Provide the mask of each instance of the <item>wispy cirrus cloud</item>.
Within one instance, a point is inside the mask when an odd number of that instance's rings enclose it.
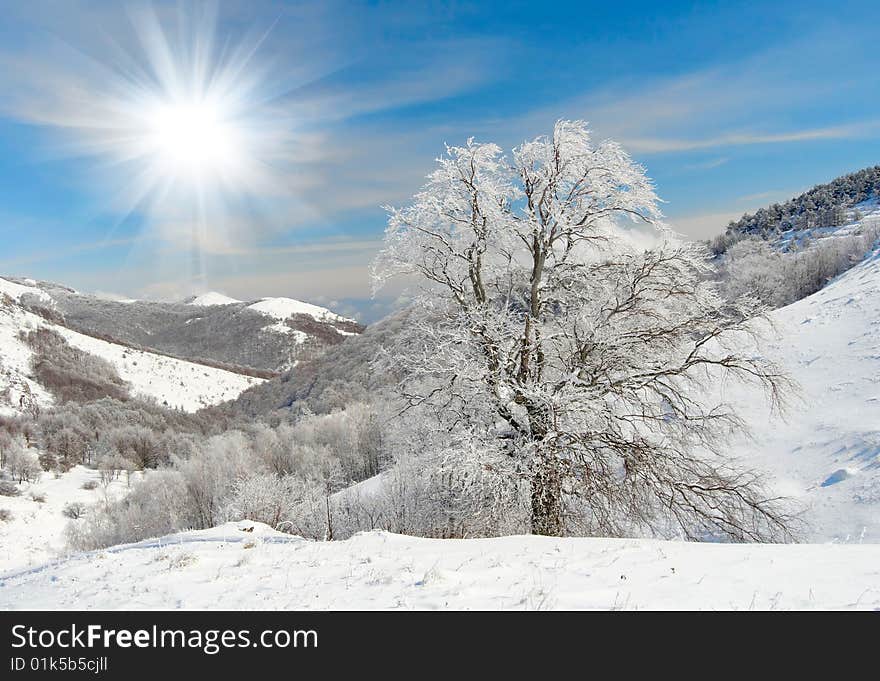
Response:
[[[880,118],[851,124],[792,130],[781,132],[733,132],[704,138],[634,137],[622,137],[622,143],[633,153],[647,154],[670,153],[755,145],[779,144],[840,139],[856,139],[867,136],[880,130]]]
[[[722,166],[729,162],[730,158],[726,156],[722,156],[702,161],[687,164],[685,168],[692,170],[709,170],[721,167]]]
[[[631,152],[640,155],[680,154],[762,145],[803,144],[834,140],[876,138],[880,132],[880,116],[872,115],[873,108],[862,109],[847,104],[876,88],[875,67],[863,56],[871,51],[875,40],[870,31],[846,32],[829,25],[814,33],[805,32],[795,39],[779,40],[762,51],[744,54],[738,58],[685,72],[642,78],[635,76],[607,79],[602,85],[546,105],[537,106],[512,119],[485,121],[487,129],[546,131],[549,122],[559,117],[576,117],[588,120],[598,136],[615,138]],[[841,73],[841,63],[846,64],[849,72]]]

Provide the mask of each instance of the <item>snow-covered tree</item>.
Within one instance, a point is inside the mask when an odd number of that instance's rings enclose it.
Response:
[[[34,482],[38,480],[42,471],[37,451],[28,447],[19,439],[15,439],[11,447],[7,449],[4,459],[4,466],[11,477],[19,483],[26,482]]]
[[[226,511],[227,516],[232,520],[247,519],[264,523],[275,529],[280,529],[285,521],[289,521],[295,514],[302,497],[299,481],[292,476],[280,476],[272,474],[262,474],[238,480],[233,487]]]
[[[738,352],[749,321],[763,310],[750,296],[730,302],[720,295],[704,245],[681,241],[662,223],[658,197],[644,170],[615,142],[594,143],[584,122],[558,121],[552,134],[520,145],[508,161],[498,146],[470,141],[463,147],[450,147],[410,206],[391,209],[383,249],[372,267],[377,289],[398,275],[413,283],[416,310],[408,336],[387,351],[391,364],[408,372],[401,389],[408,409],[417,408],[432,417],[448,448],[479,458],[482,468],[507,486],[513,479],[528,485],[532,533],[561,536],[566,530],[565,507],[576,508],[594,531],[615,534],[630,532],[635,524],[669,532],[674,527],[692,537],[723,535],[740,541],[784,537],[787,518],[761,488],[756,477],[721,457],[726,432],[740,422],[727,408],[700,400],[703,388],[727,374],[763,384],[774,401],[784,379],[760,357]]]

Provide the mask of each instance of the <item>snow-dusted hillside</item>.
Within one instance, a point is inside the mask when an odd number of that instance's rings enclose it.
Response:
[[[259,376],[285,371],[300,361],[318,356],[327,349],[362,331],[362,326],[324,308],[288,298],[271,298],[244,302],[216,292],[210,292],[176,303],[139,300],[125,302],[75,292],[56,284],[39,282],[40,291],[51,296],[54,309],[64,317],[65,326],[79,332],[187,360],[202,360],[255,370]]]
[[[732,451],[770,474],[778,491],[806,505],[806,538],[819,541],[880,542],[880,252],[814,294],[771,314],[775,329],[767,333],[765,352],[788,372],[800,385],[800,395],[791,401],[785,420],[767,414],[766,403],[755,393],[729,388],[724,393],[725,398],[736,404],[754,431],[754,440],[733,442]]]
[[[857,233],[862,229],[876,225],[880,225],[880,199],[872,198],[853,206],[851,210],[846,211],[846,218],[843,224],[827,227],[817,227],[785,230],[771,239],[770,243],[776,248],[782,251],[790,251],[808,247],[811,242],[828,238],[832,239],[849,236]]]
[[[275,298],[265,298],[248,306],[248,308],[282,321],[296,315],[305,315],[311,317],[317,321],[327,321],[350,322],[355,321],[341,316],[325,308],[289,298],[277,297]]]
[[[33,394],[38,404],[45,406],[52,404],[52,396],[31,377],[31,351],[19,337],[20,332],[42,327],[51,329],[62,336],[71,346],[107,360],[114,366],[120,377],[128,383],[134,395],[154,399],[172,407],[192,411],[232,399],[246,389],[263,381],[261,379],[144,351],[137,350],[79,333],[47,321],[15,304],[0,306],[0,392],[9,388],[9,404],[0,404],[0,409],[9,412],[18,409],[22,393],[29,391]],[[0,288],[22,295],[34,291],[19,291],[20,286],[0,279]]]
[[[24,295],[29,295],[34,296],[42,301],[47,302],[51,302],[51,296],[35,286],[20,284],[10,281],[4,279],[0,279],[0,296],[4,295],[8,296],[18,303]]]
[[[232,298],[217,292],[209,292],[195,297],[190,300],[186,301],[189,305],[206,307],[241,303],[242,301]]]
[[[39,405],[45,406],[53,403],[53,397],[31,377],[30,361],[32,354],[30,349],[18,337],[20,332],[35,329],[42,321],[38,316],[26,312],[14,305],[5,305],[0,301],[0,394],[7,393],[7,401],[0,399],[0,414],[16,413],[23,405],[22,400],[33,400]],[[8,291],[8,282],[0,278],[0,287]]]
[[[135,395],[154,399],[173,408],[179,408],[191,412],[232,399],[248,388],[263,381],[262,379],[144,351],[136,350],[72,331],[63,327],[53,327],[71,346],[108,360],[116,369],[120,377],[131,385]]]
[[[237,522],[206,531],[190,532],[70,557],[57,562],[0,576],[0,608],[57,609],[528,609],[880,609],[880,545],[729,545],[641,540],[516,537],[462,540],[429,540],[377,532],[364,533],[344,542],[314,542],[282,534],[253,522]]]

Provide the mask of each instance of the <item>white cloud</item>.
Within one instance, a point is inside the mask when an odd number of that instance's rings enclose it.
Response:
[[[740,218],[744,211],[719,211],[688,215],[669,219],[670,224],[678,233],[695,240],[707,239],[723,232],[730,221]]]
[[[690,151],[752,145],[790,143],[807,141],[861,138],[880,129],[880,120],[869,120],[853,124],[794,130],[774,133],[733,132],[711,137],[689,139],[662,137],[623,137],[620,141],[629,150],[634,153],[651,154]]]

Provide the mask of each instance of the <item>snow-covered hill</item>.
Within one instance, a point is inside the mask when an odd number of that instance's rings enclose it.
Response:
[[[377,532],[360,534],[347,541],[315,542],[275,532],[265,525],[241,521],[198,532],[189,532],[74,556],[53,563],[0,576],[0,609],[391,609],[775,609],[880,609],[880,545],[731,545],[641,540],[599,539],[557,539],[533,536],[461,540],[429,540]]]
[[[191,412],[232,399],[251,386],[262,383],[262,379],[144,351],[136,350],[72,331],[63,327],[53,327],[71,346],[110,361],[121,378],[131,385],[136,396],[152,398],[162,404]]]
[[[0,393],[8,389],[9,393],[7,404],[0,403],[0,411],[13,412],[20,408],[22,395],[27,392],[33,395],[39,405],[47,406],[53,403],[51,395],[33,378],[30,364],[31,350],[19,337],[20,332],[43,328],[51,329],[63,337],[69,345],[109,361],[122,379],[128,383],[133,395],[153,399],[172,407],[192,411],[232,399],[249,387],[261,383],[262,379],[144,351],[134,349],[82,334],[52,323],[14,303],[0,304]],[[20,285],[0,279],[0,290],[17,292],[17,299],[30,291],[20,291]]]
[[[32,296],[44,302],[51,302],[51,296],[35,286],[36,282],[32,282],[35,285],[21,284],[4,279],[0,279],[0,296],[4,295],[8,296],[16,302],[20,302],[23,296],[28,295]]]
[[[341,316],[325,308],[289,298],[278,297],[262,299],[256,303],[249,305],[248,308],[282,321],[286,320],[297,315],[303,315],[311,317],[317,321],[328,321],[351,322],[355,321]]]
[[[19,337],[19,333],[37,328],[43,322],[40,318],[24,311],[16,305],[0,302],[0,395],[6,394],[6,399],[0,399],[0,414],[17,413],[27,401],[33,399],[37,405],[45,406],[53,403],[52,395],[33,378],[30,363],[32,352]],[[9,283],[0,278],[0,288],[8,290]]]
[[[736,405],[753,430],[754,439],[732,442],[732,452],[769,473],[778,491],[805,504],[806,538],[819,541],[880,542],[880,252],[871,257],[815,294],[771,313],[774,329],[768,332],[764,351],[787,371],[800,387],[800,395],[792,399],[784,420],[768,414],[764,400],[753,392],[728,387],[722,395]]]
[[[234,304],[242,302],[238,300],[217,292],[209,292],[195,297],[187,301],[186,304],[197,306],[202,306],[206,307],[211,306]]]

